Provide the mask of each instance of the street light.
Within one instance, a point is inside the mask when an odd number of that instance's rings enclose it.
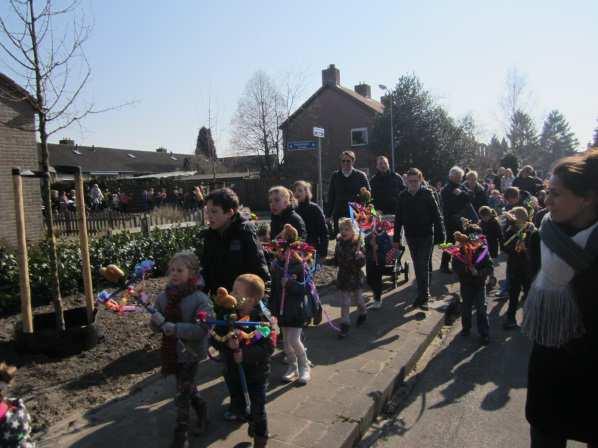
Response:
[[[391,166],[391,171],[395,173],[395,156],[394,143],[393,120],[393,100],[391,91],[383,84],[379,84],[378,87],[389,95],[390,117],[390,132]]]

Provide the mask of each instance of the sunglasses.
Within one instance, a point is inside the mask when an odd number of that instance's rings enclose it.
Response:
[[[344,159],[340,161],[343,163],[352,163],[352,160],[350,159]]]

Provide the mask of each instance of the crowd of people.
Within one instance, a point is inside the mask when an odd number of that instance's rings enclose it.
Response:
[[[352,325],[366,326],[368,313],[383,307],[381,278],[389,250],[399,254],[406,242],[414,265],[417,295],[412,306],[426,310],[429,305],[433,247],[438,244],[444,249],[438,275],[455,274],[460,284],[462,337],[470,337],[473,309],[481,345],[492,343],[486,307],[487,295],[490,291],[509,302],[503,324],[504,332],[520,328],[532,341],[526,414],[530,423],[532,448],[565,447],[568,438],[597,445],[598,393],[595,381],[598,376],[598,305],[591,285],[598,268],[598,150],[558,161],[548,182],[537,178],[531,165],[523,167],[515,178],[508,167],[487,173],[482,181],[476,171],[452,167],[443,186],[428,185],[420,169],[411,168],[402,176],[391,171],[386,156],[377,158],[377,171],[371,179],[355,167],[355,153],[346,150],[340,157],[341,168],[331,176],[326,211],[313,202],[310,183],[299,180],[290,189],[279,185],[269,189],[270,225],[257,231],[253,223],[240,213],[238,196],[228,188],[214,190],[202,198],[209,227],[203,231],[203,250],[199,259],[190,252],[175,254],[170,263],[168,287],[157,300],[157,312],[151,316],[151,329],[162,334],[162,372],[175,375],[177,416],[173,446],[185,447],[190,430],[206,431],[207,404],[198,393],[195,376],[198,361],[208,353],[208,339],[220,352],[231,405],[223,417],[229,421],[247,422],[255,447],[265,447],[268,439],[266,393],[270,372],[270,359],[280,336],[288,368],[281,381],[308,385],[313,374],[303,333],[308,322],[319,322],[317,300],[307,281],[308,272],[303,264],[283,251],[265,253],[261,243],[284,239],[288,244],[303,239],[316,249],[316,265],[325,262],[338,266],[337,287],[341,310],[337,334],[342,341],[350,335]],[[393,215],[391,226],[374,226],[369,233],[362,232],[350,210],[349,203],[363,201],[364,191],[371,192],[371,201],[380,214]],[[225,320],[231,303],[236,303],[235,318],[263,324],[272,330],[257,336],[257,327],[241,326],[214,330],[194,322],[198,313]],[[506,278],[499,283],[493,269],[506,258]],[[333,221],[336,248],[329,256],[329,220]],[[372,289],[374,301],[368,308],[363,293],[367,284]],[[190,408],[197,412],[198,427],[190,427]],[[518,323],[517,312],[524,301],[524,319]],[[357,306],[355,322],[351,322],[350,306]],[[148,200],[156,193],[148,190]]]

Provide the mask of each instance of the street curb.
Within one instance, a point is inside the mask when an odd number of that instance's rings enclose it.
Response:
[[[447,295],[433,303],[424,322],[424,328],[417,331],[421,338],[414,348],[407,346],[402,354],[399,348],[399,353],[379,374],[366,397],[362,395],[354,400],[349,409],[348,415],[341,416],[340,420],[332,424],[326,436],[315,444],[313,448],[328,448],[332,447],[345,448],[354,447],[367,432],[370,426],[381,411],[383,407],[393,394],[397,387],[403,384],[406,376],[415,366],[434,339],[445,325],[448,306],[453,300],[452,295]],[[392,295],[401,293],[396,291]]]

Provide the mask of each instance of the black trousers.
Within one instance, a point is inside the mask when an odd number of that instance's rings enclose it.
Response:
[[[249,433],[250,437],[268,437],[268,429],[266,409],[266,397],[267,383],[265,379],[262,381],[252,381],[248,379],[247,385],[250,403],[249,428]],[[224,376],[231,398],[231,411],[238,415],[245,415],[246,403],[237,366],[232,366],[226,369]]]
[[[381,300],[382,290],[382,277],[384,266],[377,265],[373,260],[368,260],[366,264],[366,279],[368,284],[372,290],[374,295],[374,300],[379,301]]]
[[[530,448],[567,448],[567,439],[559,436],[555,436],[550,434],[545,433],[532,425],[530,428],[531,443]],[[590,443],[586,445],[589,448],[597,448],[595,444]]]
[[[507,317],[510,319],[515,319],[516,314],[519,303],[520,294],[523,293],[523,300],[526,297],[531,285],[531,281],[530,277],[527,273],[518,271],[514,269],[507,269],[507,274],[509,298],[509,303],[507,313]]]

